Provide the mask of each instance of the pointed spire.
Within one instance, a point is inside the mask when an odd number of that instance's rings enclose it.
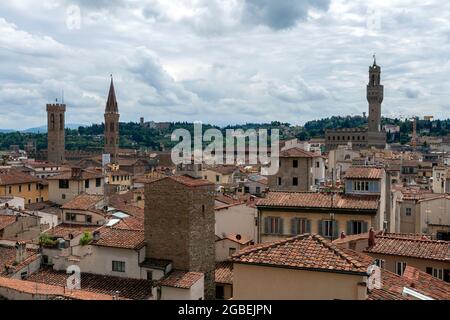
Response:
[[[111,76],[111,81],[110,86],[107,103],[106,104],[105,113],[118,113],[118,107],[115,92],[112,73]]]
[[[374,54],[373,56],[374,60],[373,65],[374,66],[378,65],[376,63],[376,54]]]

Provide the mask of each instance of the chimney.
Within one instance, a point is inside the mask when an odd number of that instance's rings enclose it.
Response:
[[[340,235],[340,239],[342,239],[346,238],[346,235],[344,231],[342,231]]]
[[[369,232],[368,243],[368,247],[370,248],[374,246],[375,244],[375,233],[373,229],[374,228],[370,228]]]
[[[94,241],[98,241],[100,238],[100,231],[96,230],[98,231],[94,231],[93,234],[93,239]]]
[[[81,178],[82,174],[82,169],[78,167],[72,167],[72,178],[79,179],[77,178]]]
[[[16,257],[15,262],[18,264],[22,263],[27,257],[26,243],[23,241],[18,241],[15,246],[16,250]]]

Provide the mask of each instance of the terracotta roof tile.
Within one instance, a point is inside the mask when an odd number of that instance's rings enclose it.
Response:
[[[18,292],[25,293],[33,295],[37,294],[51,296],[60,296],[65,297],[70,299],[81,300],[111,300],[114,298],[110,295],[101,294],[82,290],[71,290],[67,289],[63,286],[59,286],[44,284],[36,284],[35,282],[16,279],[12,279],[8,278],[0,277],[0,287],[7,288]]]
[[[43,182],[43,180],[34,176],[24,173],[16,169],[10,168],[8,169],[0,169],[0,185],[12,185],[16,184],[33,183]]]
[[[416,258],[427,259],[450,262],[450,241],[441,241],[424,239],[404,238],[386,235],[388,236],[376,236],[374,246],[365,250],[368,253],[374,253],[390,255],[404,256]]]
[[[12,215],[0,215],[0,231],[7,227],[8,226],[16,222],[16,216]]]
[[[245,248],[238,253],[232,256],[231,260],[236,263],[254,264],[271,266],[276,267],[289,267],[295,269],[314,270],[318,271],[339,272],[366,274],[367,268],[375,259],[348,249],[343,249],[336,246],[318,235],[312,234],[304,234],[295,237],[273,243],[261,244]]]
[[[167,276],[161,280],[158,281],[158,285],[163,286],[187,289],[191,288],[193,285],[203,277],[203,273],[197,272],[191,272],[178,270],[174,270]]]
[[[103,177],[102,173],[96,170],[92,170],[82,169],[81,171],[81,175],[80,179],[83,180],[101,178]],[[68,171],[62,173],[58,175],[48,177],[47,180],[70,180],[74,179],[72,176],[72,171]]]
[[[81,290],[99,294],[114,295],[116,291],[119,291],[119,297],[128,299],[139,300],[148,299],[151,295],[153,282],[141,279],[135,279],[120,277],[87,273],[81,273]],[[67,279],[69,275],[63,271],[56,271],[50,268],[43,268],[39,271],[29,276],[27,280],[40,283],[45,283],[50,285],[65,286]]]
[[[144,234],[144,230],[133,230],[120,228],[108,227],[105,226],[99,229],[100,235],[100,240],[92,240],[91,245],[110,247],[118,248],[131,249],[138,249],[143,247],[145,243]]]
[[[9,276],[5,269],[6,266],[14,271],[14,272],[26,266],[40,257],[36,250],[26,248],[27,255],[26,259],[19,264],[15,264],[16,254],[16,250],[15,246],[0,245],[0,275]]]
[[[311,158],[319,156],[320,155],[310,152],[309,152],[297,147],[296,147],[281,151],[280,152],[279,156],[283,158],[287,157],[304,158]]]
[[[70,240],[70,236],[71,234],[74,238],[81,234],[85,232],[91,232],[99,228],[99,226],[95,226],[81,225],[64,223],[56,226],[45,232],[47,234],[53,237],[58,238],[62,238],[68,240]]]
[[[372,180],[381,179],[383,175],[384,169],[380,168],[370,167],[360,167],[352,166],[346,170],[345,177],[347,179],[368,179]]]
[[[182,184],[188,187],[214,186],[213,185],[215,184],[207,180],[201,179],[197,179],[184,175],[182,176],[169,176],[165,177],[152,181],[148,182],[148,184],[154,183],[165,179],[169,179]]]
[[[328,208],[351,209],[357,209],[378,210],[380,197],[377,195],[356,195],[334,194],[333,207],[331,194],[324,193],[302,192],[293,192],[271,191],[266,194],[266,197],[257,201],[257,207],[288,207],[311,208]]]
[[[99,195],[84,194],[80,194],[62,206],[61,209],[78,210],[85,210],[94,209],[97,204],[103,200],[103,196]]]
[[[227,284],[232,284],[233,282],[233,263],[229,261],[223,261],[225,262],[220,262],[216,263],[215,272],[215,281],[216,283]]]

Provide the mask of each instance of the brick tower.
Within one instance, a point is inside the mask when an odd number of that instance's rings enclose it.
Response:
[[[375,147],[384,149],[386,144],[386,134],[381,128],[381,103],[383,102],[384,94],[384,88],[381,84],[381,69],[376,63],[375,55],[373,65],[369,67],[369,82],[367,86],[367,99],[369,103],[368,130],[368,147]]]
[[[58,164],[65,162],[65,117],[66,105],[64,104],[55,103],[55,104],[46,104],[47,116],[48,136],[47,159],[49,161]]]
[[[144,224],[146,245],[146,257],[153,259],[163,259],[171,261],[174,269],[186,271],[203,272],[205,277],[204,292],[205,299],[215,299],[215,221],[214,210],[215,188],[214,184],[206,180],[196,179],[186,176],[171,176],[148,183],[145,188],[145,209]]]
[[[106,104],[104,118],[105,116],[104,139],[104,153],[111,155],[111,163],[117,163],[117,159],[119,146],[119,119],[120,115],[118,111],[118,108],[112,76],[111,75],[111,80],[107,103]]]

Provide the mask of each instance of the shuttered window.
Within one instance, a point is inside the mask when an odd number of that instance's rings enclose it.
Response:
[[[291,234],[296,235],[298,234],[311,233],[311,227],[310,220],[303,218],[294,218],[292,219],[291,220]]]
[[[325,237],[336,238],[338,237],[339,233],[338,222],[335,220],[320,220],[318,224],[318,228],[319,234]]]
[[[264,233],[269,234],[283,234],[283,219],[278,217],[266,217],[264,221]]]
[[[350,220],[351,221],[347,221],[347,229],[346,231],[347,235],[351,235],[364,233],[368,232],[368,223],[364,221]]]

